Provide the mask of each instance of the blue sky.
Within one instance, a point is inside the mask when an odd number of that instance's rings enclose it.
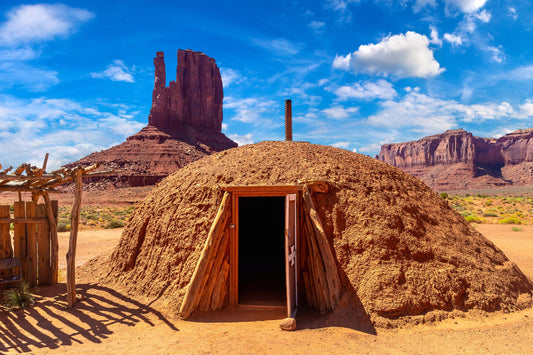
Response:
[[[223,76],[224,88],[224,133],[241,144],[284,138],[284,99],[293,99],[294,139],[335,146],[373,156],[378,153],[381,144],[411,140],[450,129],[463,128],[479,136],[497,137],[514,130],[533,126],[533,5],[527,1],[487,0],[427,0],[223,1],[115,1],[22,2],[5,0],[0,3],[0,161],[5,166],[28,162],[40,166],[46,152],[51,154],[49,168],[55,168],[93,152],[118,144],[147,124],[153,85],[153,59],[156,51],[164,50],[168,81],[175,79],[176,50],[190,48],[215,58]]]

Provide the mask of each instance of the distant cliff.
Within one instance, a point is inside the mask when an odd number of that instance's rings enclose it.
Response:
[[[178,50],[178,60],[176,81],[172,81],[166,87],[166,73],[163,52],[157,52],[154,61],[155,72],[151,111],[148,120],[148,125],[122,143],[103,151],[93,153],[67,166],[74,166],[81,163],[85,165],[98,162],[106,169],[114,168],[121,171],[113,179],[115,186],[129,186],[150,185],[189,163],[210,154],[237,146],[235,142],[226,137],[221,131],[223,117],[222,112],[223,91],[221,75],[214,59],[209,57],[203,53],[190,50]],[[105,180],[107,185],[109,179],[95,178],[93,182],[99,183]]]
[[[474,188],[484,188],[509,185],[533,185],[533,128],[515,131],[498,139],[477,137],[461,129],[447,131],[441,134],[425,137],[417,141],[383,145],[377,159],[381,160],[399,168],[417,177],[437,191]]]

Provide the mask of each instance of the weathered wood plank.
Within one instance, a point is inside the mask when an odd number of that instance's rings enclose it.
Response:
[[[13,251],[11,242],[10,227],[10,222],[5,223],[0,223],[0,258],[9,258],[13,257]],[[0,208],[0,220],[6,217],[10,216],[10,205],[2,205]],[[7,275],[10,273],[6,270],[0,270],[0,275]]]
[[[197,295],[195,296],[194,301],[192,307],[193,310],[208,310],[211,296],[207,291],[209,288],[210,281],[212,278],[212,271],[216,262],[216,259],[220,252],[221,245],[225,234],[225,227],[227,224],[228,219],[230,215],[228,211],[223,218],[222,222],[220,222],[222,227],[218,231],[219,234],[214,236],[213,241],[214,239],[215,243],[213,243],[212,251],[209,257],[199,286]]]
[[[75,189],[74,202],[71,214],[71,226],[69,242],[69,249],[66,256],[67,262],[67,303],[69,308],[73,307],[76,302],[75,264],[76,250],[78,229],[80,217],[80,209],[82,194],[82,182],[83,170],[81,169],[76,170],[75,183]]]
[[[37,231],[36,224],[26,224],[27,252],[26,256],[27,272],[27,276],[26,280],[29,286],[33,286],[37,285]],[[32,219],[36,217],[36,204],[32,201],[28,201],[26,204],[26,217]]]
[[[325,273],[321,255],[317,245],[314,229],[307,215],[306,218],[306,222],[308,235],[309,257],[309,264],[313,281],[317,296],[318,310],[322,313],[329,309],[328,283],[325,279]]]
[[[230,197],[231,197],[229,193],[225,192],[213,223],[211,227],[203,249],[188,287],[180,308],[180,316],[187,319],[193,311],[201,286],[206,273],[206,269],[209,265],[218,246],[223,233],[224,223],[228,217],[231,206]]]
[[[45,201],[46,209],[46,214],[48,218],[49,223],[50,237],[50,244],[51,248],[50,253],[50,265],[49,284],[53,285],[58,283],[58,253],[59,247],[57,231],[58,200],[51,201],[49,197],[48,193],[44,193],[43,197]]]
[[[37,225],[37,233],[38,255],[38,285],[46,285],[49,283],[50,273],[50,229],[48,223],[44,224]],[[46,214],[46,208],[44,204],[38,204],[37,207],[36,214],[38,218],[45,218]]]
[[[215,287],[217,282],[217,277],[215,277],[220,271],[223,263],[226,258],[226,254],[227,246],[229,242],[229,233],[223,231],[222,239],[215,256],[214,261],[212,265],[206,275],[207,279],[207,283],[203,290],[202,300],[200,310],[203,311],[208,311],[211,307],[213,297],[215,297],[214,292]]]
[[[338,302],[342,289],[335,260],[332,253],[331,248],[327,240],[326,234],[322,224],[308,188],[304,186],[303,193],[304,204],[308,215],[311,221],[315,233],[314,233],[324,266],[324,270],[327,276],[326,278],[328,286],[329,300],[328,302],[332,308],[330,310],[334,308]]]
[[[228,286],[227,282],[229,273],[229,263],[225,260],[221,267],[216,280],[214,289],[213,290],[213,294],[211,306],[211,310],[216,310],[222,308],[224,305],[224,301],[226,297],[227,293]]]
[[[22,274],[23,280],[26,280],[26,225],[24,224],[14,223],[14,256],[19,258],[21,260],[22,270]],[[25,203],[21,201],[15,201],[14,204],[14,218],[26,218],[25,209]]]

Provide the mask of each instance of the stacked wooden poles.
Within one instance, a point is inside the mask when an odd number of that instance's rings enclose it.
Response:
[[[69,308],[74,306],[76,302],[75,264],[76,249],[78,229],[80,217],[80,209],[82,193],[82,183],[83,169],[77,169],[75,173],[75,190],[74,203],[71,214],[71,226],[69,244],[69,249],[66,256],[67,264],[67,304]]]
[[[229,193],[225,192],[201,254],[189,284],[184,298],[180,308],[180,316],[185,319],[189,317],[193,311],[199,310],[202,311],[214,310],[223,307],[228,290],[229,264],[229,230],[228,225],[231,221],[231,197]]]
[[[304,261],[305,266],[302,273],[307,300],[310,306],[321,312],[325,312],[333,310],[336,306],[340,298],[342,288],[335,260],[328,242],[325,231],[319,217],[308,188],[304,185],[303,194],[304,215],[305,245],[302,247],[305,248]]]

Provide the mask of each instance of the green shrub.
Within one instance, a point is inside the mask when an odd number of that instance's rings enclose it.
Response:
[[[33,296],[30,291],[28,284],[26,282],[22,282],[20,286],[16,288],[11,289],[6,292],[7,304],[10,308],[25,309],[29,305],[35,303]]]
[[[522,223],[520,219],[516,217],[509,217],[501,219],[497,222],[500,224],[520,224]]]
[[[493,212],[485,212],[483,215],[483,217],[499,217],[499,215],[497,213]]]
[[[448,194],[445,192],[441,192],[440,194],[441,198],[443,198],[445,200],[449,198]]]
[[[518,227],[512,227],[512,231],[513,231],[517,232],[522,231],[522,228]]]
[[[57,225],[57,231],[60,232],[65,232],[70,231],[70,224],[68,222],[62,221],[60,220]]]
[[[477,216],[473,215],[469,215],[465,217],[466,221],[470,223],[482,223],[483,221],[483,219]]]
[[[104,229],[109,229],[120,228],[124,227],[124,223],[122,221],[113,219],[114,220],[109,221],[104,227]]]

